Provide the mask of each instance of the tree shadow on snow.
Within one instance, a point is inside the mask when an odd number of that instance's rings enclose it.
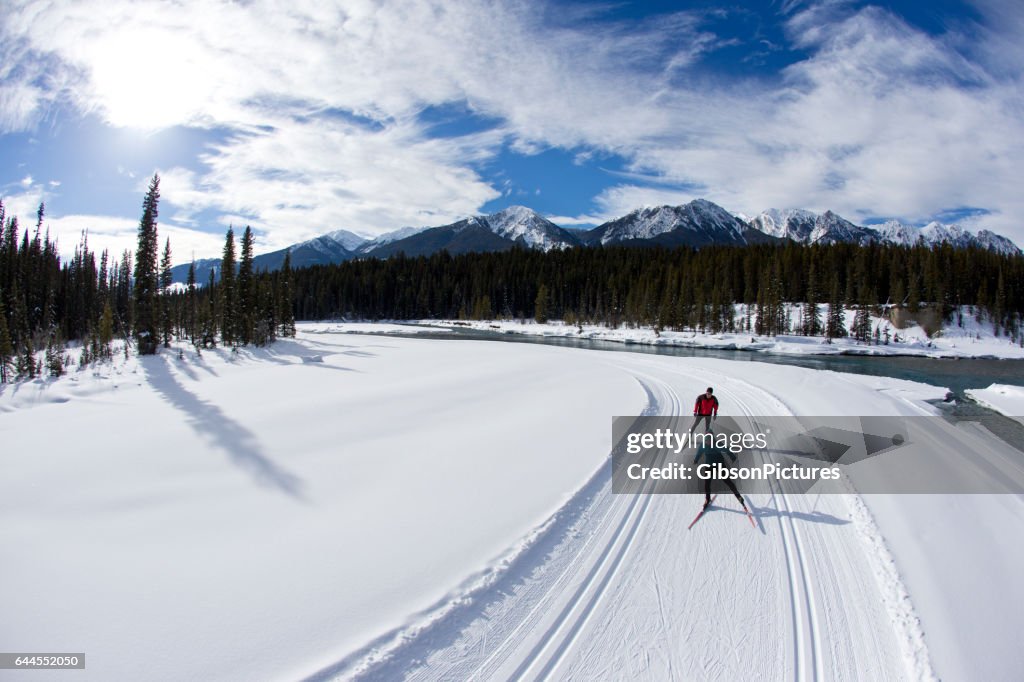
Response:
[[[268,346],[259,348],[242,348],[231,350],[220,348],[210,349],[205,352],[214,354],[226,362],[253,361],[269,361],[279,365],[290,366],[305,365],[343,372],[356,372],[360,370],[324,363],[324,354],[315,352],[304,344],[289,340],[283,340],[279,339]],[[332,355],[338,353],[328,353]]]
[[[199,398],[184,387],[173,375],[167,363],[171,360],[165,356],[157,356],[142,363],[148,381],[161,397],[184,414],[189,425],[214,446],[226,452],[234,463],[252,476],[258,483],[275,489],[297,499],[303,499],[302,481],[276,464],[265,455],[255,434],[226,415],[217,405]]]

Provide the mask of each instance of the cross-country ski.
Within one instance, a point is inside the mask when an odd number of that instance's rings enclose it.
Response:
[[[704,515],[708,509],[713,503],[715,498],[717,495],[711,497],[711,499],[706,501],[705,502],[695,518],[688,526],[688,530],[692,528],[700,519]]]

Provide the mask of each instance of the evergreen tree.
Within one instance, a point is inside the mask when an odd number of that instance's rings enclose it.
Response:
[[[1007,314],[1007,306],[1006,302],[1007,296],[1004,277],[1002,269],[1000,269],[998,275],[996,288],[995,301],[992,311],[992,318],[995,336],[999,336],[1000,332],[1000,326],[1004,325]]]
[[[24,378],[31,379],[36,377],[38,372],[38,367],[36,363],[34,347],[31,339],[27,339],[22,346],[22,349],[16,361],[16,371],[18,378]]]
[[[839,285],[838,275],[834,274],[829,303],[829,308],[825,332],[828,339],[846,336],[845,319],[845,311]]]
[[[867,304],[859,304],[853,322],[852,336],[859,341],[869,343],[871,339],[871,327],[869,311]]]
[[[816,336],[820,334],[822,325],[820,308],[819,307],[819,295],[817,277],[817,269],[813,259],[809,267],[808,276],[806,301],[803,310],[802,322],[803,334],[809,336]]]
[[[241,258],[239,266],[236,286],[237,290],[237,324],[236,337],[241,344],[246,345],[254,342],[253,333],[256,322],[256,314],[258,305],[254,279],[253,262],[253,256],[254,238],[250,227],[246,226],[243,234],[241,246]]]
[[[157,341],[159,332],[157,314],[159,281],[158,276],[158,251],[157,224],[159,193],[159,176],[155,174],[150,183],[143,205],[143,214],[139,225],[134,278],[135,334],[139,355],[155,354],[157,350]]]
[[[13,344],[9,332],[6,317],[2,294],[0,294],[0,383],[6,383],[12,378],[10,373],[14,352]],[[0,215],[0,223],[2,223],[2,215]]]
[[[538,289],[534,307],[535,313],[534,317],[537,322],[542,324],[547,322],[548,318],[547,314],[549,293],[548,288],[545,284],[541,284]]]
[[[193,260],[190,264],[186,281],[186,306],[185,333],[191,343],[195,344],[198,313],[197,304],[195,261]]]
[[[290,263],[290,254],[286,252],[281,269],[278,274],[277,303],[278,311],[276,317],[280,326],[280,336],[293,339],[296,333],[295,320],[292,301],[293,281],[293,276]]]
[[[54,336],[47,345],[46,352],[46,365],[51,377],[56,378],[62,376],[65,372],[64,343],[59,337]]]
[[[237,342],[238,316],[238,307],[235,265],[236,256],[233,229],[229,227],[226,236],[225,245],[221,261],[219,290],[220,300],[220,326],[222,343],[228,346],[233,345]]]
[[[257,312],[255,317],[256,321],[253,330],[252,342],[258,346],[265,346],[275,341],[277,328],[276,317],[276,304],[272,284],[266,278],[256,283],[257,292]]]
[[[98,327],[98,338],[99,346],[97,355],[104,359],[110,359],[112,356],[112,343],[114,335],[114,327],[113,312],[108,300],[104,305],[103,311],[101,315]]]
[[[172,325],[171,304],[169,298],[169,290],[173,282],[170,241],[167,237],[160,264],[161,315],[161,322],[164,348],[169,348],[172,334]]]
[[[207,298],[206,306],[201,307],[199,320],[200,342],[196,347],[209,348],[216,348],[217,323],[220,304],[220,288],[216,283],[213,271],[211,271],[208,284],[205,290]]]

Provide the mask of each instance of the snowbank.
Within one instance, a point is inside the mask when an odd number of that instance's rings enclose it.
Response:
[[[1020,386],[997,384],[992,384],[986,389],[971,389],[966,391],[967,395],[974,400],[983,405],[1015,419],[1024,421],[1024,387]]]

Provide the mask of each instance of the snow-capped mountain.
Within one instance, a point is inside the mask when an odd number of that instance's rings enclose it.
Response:
[[[303,267],[309,265],[315,265],[335,263],[350,259],[355,256],[352,251],[344,246],[343,239],[337,239],[333,236],[338,232],[333,232],[285,248],[278,251],[262,255],[254,258],[254,264],[258,270],[263,269],[274,270],[281,266],[286,252],[290,253],[290,259],[292,267]],[[347,235],[351,234],[341,230]]]
[[[831,211],[827,211],[815,218],[814,227],[809,236],[808,243],[817,244],[854,243],[865,245],[874,241],[878,238],[874,232],[863,227],[858,226],[836,214]]]
[[[988,230],[982,229],[976,234],[977,245],[1004,255],[1017,255],[1022,253],[1021,249],[1013,242],[1009,239]]]
[[[949,225],[933,221],[920,230],[925,242],[931,244],[939,244],[947,242],[954,247],[959,248],[965,248],[972,245],[976,242],[975,236],[960,226],[955,224]]]
[[[270,271],[279,269],[283,265],[285,253],[290,253],[291,267],[301,267],[337,263],[352,259],[355,255],[352,250],[345,247],[344,243],[365,242],[365,239],[345,230],[338,230],[271,252],[253,257],[253,266],[257,272],[265,270]],[[203,259],[196,262],[196,280],[201,286],[207,282],[211,271],[218,275],[221,259]],[[173,281],[183,283],[187,280],[188,263],[172,268]]]
[[[959,225],[934,222],[930,223],[923,228],[918,228],[904,224],[893,219],[880,226],[869,226],[868,229],[876,233],[878,242],[908,246],[922,244],[928,246],[938,245],[947,242],[955,248],[973,247],[991,250],[1004,255],[1019,255],[1021,251],[1010,239],[984,229],[975,234]]]
[[[804,244],[852,242],[864,245],[873,242],[909,246],[920,244],[935,245],[947,242],[956,248],[976,247],[989,249],[1004,254],[1017,254],[1022,252],[1011,240],[987,230],[980,230],[977,235],[958,225],[933,222],[921,229],[892,220],[880,225],[858,226],[830,211],[820,214],[800,209],[779,210],[770,209],[749,220],[749,226],[767,235],[791,239]]]
[[[579,245],[580,241],[575,235],[559,227],[531,209],[520,206],[513,206],[493,214],[470,217],[448,225],[423,229],[406,237],[389,241],[364,252],[372,257],[385,257],[402,252],[410,256],[427,255],[442,250],[455,254],[477,251],[497,251],[508,250],[517,244],[546,251],[555,248],[563,248]]]
[[[816,214],[802,209],[789,209],[785,210],[769,209],[747,221],[751,227],[767,235],[779,238],[786,238],[803,243],[807,243],[815,227]]]
[[[705,199],[698,199],[681,206],[661,206],[638,209],[622,217],[603,224],[586,233],[584,239],[585,243],[593,245],[607,245],[623,243],[647,243],[674,246],[680,245],[699,246],[714,244],[728,244],[741,245],[747,243],[748,226],[744,222],[721,207]]]
[[[499,236],[530,247],[547,251],[554,248],[563,248],[580,244],[579,240],[571,233],[556,225],[531,209],[521,206],[512,206],[484,218],[490,230]]]
[[[371,238],[365,237],[347,230],[341,229],[322,235],[322,237],[337,243],[350,252],[355,252]]]
[[[768,209],[749,221],[749,227],[771,237],[792,240],[802,244],[850,242],[865,244],[877,239],[875,233],[853,223],[830,211],[820,214],[801,209]]]
[[[402,239],[409,237],[431,228],[428,227],[403,227],[398,229],[388,232],[371,239],[366,240],[359,245],[354,251],[360,254],[365,254],[380,246]]]
[[[920,229],[898,222],[900,221],[891,220],[879,226],[873,226],[869,228],[874,230],[878,236],[879,242],[905,246],[913,246],[924,240]]]

